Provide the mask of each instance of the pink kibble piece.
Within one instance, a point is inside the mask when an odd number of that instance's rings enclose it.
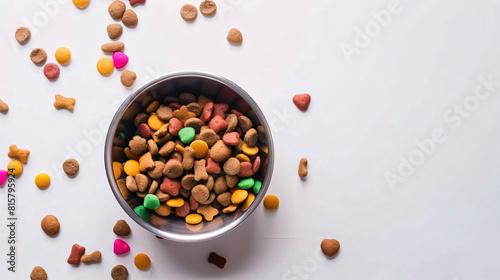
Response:
[[[121,255],[129,252],[130,251],[130,247],[126,242],[121,239],[116,239],[114,242],[113,252],[117,255]]]
[[[224,135],[222,141],[223,139],[224,144],[232,146],[234,146],[238,145],[240,136],[238,132],[232,132]]]
[[[254,161],[252,168],[252,170],[254,174],[258,172],[259,168],[260,168],[261,160],[260,156],[257,156]]]
[[[252,164],[249,162],[241,162],[240,165],[240,170],[237,175],[237,176],[241,178],[245,178],[250,177],[254,175],[254,173],[252,169]]]
[[[8,176],[8,172],[4,170],[0,170],[0,185],[3,185],[6,180]]]
[[[208,124],[209,128],[213,130],[216,134],[217,133],[221,131],[227,129],[228,125],[228,124],[220,115],[216,115],[210,120]]]
[[[211,158],[208,155],[207,160],[206,171],[209,173],[219,174],[221,171],[221,169],[219,163],[215,161]]]
[[[182,121],[181,121],[177,118],[174,117],[169,120],[169,125],[168,129],[170,134],[175,137],[177,137],[180,130],[184,127]]]
[[[297,107],[298,109],[302,111],[306,111],[311,101],[311,97],[309,94],[305,93],[306,94],[296,94],[293,98],[293,102]]]
[[[121,52],[115,52],[114,54],[113,52],[112,58],[114,65],[116,69],[120,69],[124,67],[125,67],[129,60],[128,56],[125,54]]]

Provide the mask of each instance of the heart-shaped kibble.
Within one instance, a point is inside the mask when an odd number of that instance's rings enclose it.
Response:
[[[4,185],[3,184],[8,176],[8,172],[4,170],[0,170],[0,185]]]
[[[133,6],[137,4],[145,4],[146,0],[130,0],[130,5]]]
[[[298,94],[293,97],[293,103],[302,111],[306,111],[309,105],[311,100],[311,96],[309,94],[305,93],[306,94]]]
[[[228,133],[223,136],[223,140],[224,144],[234,146],[238,145],[240,136],[238,132],[231,132],[229,133]]]
[[[339,242],[335,239],[324,239],[321,243],[321,249],[324,255],[328,257],[333,257],[339,250],[340,246]]]
[[[129,60],[128,56],[125,54],[121,52],[114,52],[112,56],[113,62],[116,69],[120,69],[124,67],[125,67]]]
[[[129,252],[130,251],[130,247],[129,246],[126,242],[121,239],[117,239],[114,241],[114,245],[113,252],[117,255],[121,255]]]

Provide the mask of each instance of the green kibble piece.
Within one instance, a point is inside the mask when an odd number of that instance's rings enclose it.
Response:
[[[156,195],[152,194],[149,194],[145,196],[143,205],[144,205],[145,208],[152,210],[158,209],[160,205],[160,201],[158,197]]]
[[[125,139],[125,134],[123,132],[119,132],[117,136],[120,138]]]
[[[252,178],[247,178],[242,180],[238,183],[238,187],[242,189],[247,189],[251,188],[254,184],[254,179]]]
[[[192,142],[195,136],[195,129],[191,127],[183,127],[178,133],[178,135],[181,141],[185,144]]]
[[[134,210],[136,214],[144,220],[146,221],[150,221],[151,211],[144,207],[144,205],[140,205],[136,207],[135,206]]]
[[[253,186],[253,190],[255,194],[258,194],[261,188],[262,184],[262,182],[260,181],[255,181],[255,184]]]

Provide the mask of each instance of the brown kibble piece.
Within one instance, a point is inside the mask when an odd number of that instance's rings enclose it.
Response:
[[[185,105],[190,104],[188,103],[196,102],[196,98],[193,94],[188,92],[183,92],[185,93],[181,93],[178,97],[180,104]]]
[[[132,192],[136,192],[138,191],[138,187],[135,178],[132,176],[127,176],[125,180],[126,180],[126,186],[128,190]]]
[[[210,156],[214,161],[219,162],[225,161],[227,159],[231,156],[231,148],[226,145],[221,139],[214,144],[210,150]]]
[[[147,140],[139,136],[135,136],[132,140],[129,141],[129,145],[131,152],[137,155],[141,155],[143,153],[148,150]]]
[[[238,44],[242,43],[243,37],[242,38],[242,33],[237,29],[236,28],[232,28],[228,33],[227,37],[227,41],[234,44]]]
[[[157,156],[159,152],[159,150],[158,145],[153,141],[155,140],[149,139],[147,142],[149,153],[150,151],[153,156]]]
[[[184,124],[185,127],[192,127],[195,131],[195,133],[199,133],[201,129],[201,127],[205,125],[205,122],[198,118],[189,118]]]
[[[256,145],[258,138],[258,134],[256,129],[252,128],[245,133],[244,140],[245,144],[250,147],[254,147]]]
[[[235,175],[239,172],[241,167],[240,162],[237,158],[233,157],[227,159],[223,166],[223,168],[224,172],[228,175]]]
[[[223,269],[226,263],[226,259],[223,257],[213,252],[211,252],[208,259],[208,262],[215,265],[221,269]]]
[[[76,102],[77,101],[73,98],[67,98],[59,94],[58,93],[55,97],[54,107],[57,109],[64,108],[72,111],[74,109],[74,105]]]
[[[190,4],[186,4],[182,6],[180,13],[182,18],[187,21],[193,21],[197,16],[197,8],[194,6]]]
[[[142,172],[146,172],[146,171],[154,168],[155,167],[155,163],[150,152],[148,152],[144,154],[139,158],[139,163],[141,173]]]
[[[192,102],[186,105],[189,111],[194,113],[197,118],[201,115],[202,111],[203,108],[199,104],[195,102]]]
[[[202,203],[206,201],[209,197],[210,193],[208,189],[205,185],[199,184],[201,185],[197,185],[191,190],[191,194],[198,203]]]
[[[16,30],[15,35],[15,39],[21,44],[22,44],[29,40],[31,36],[31,34],[30,30],[26,27],[20,27]]]
[[[165,165],[164,169],[163,174],[172,179],[175,179],[181,176],[184,170],[182,166],[182,164],[180,160],[172,159],[170,159]]]
[[[194,162],[194,177],[196,181],[205,180],[209,179],[208,178],[208,174],[206,170],[206,161],[203,159],[199,160]]]
[[[107,27],[107,29],[108,37],[113,40],[118,38],[122,35],[123,29],[123,27],[119,24],[109,24]]]
[[[191,190],[195,185],[196,187],[197,182],[193,174],[186,174],[181,180],[181,184],[183,188],[187,190]]]
[[[328,257],[333,257],[339,251],[340,247],[340,243],[335,239],[324,239],[321,243],[321,249],[324,255]]]
[[[77,160],[75,159],[67,159],[63,164],[63,169],[66,174],[71,177],[75,176],[78,173],[79,169],[79,164]]]
[[[202,14],[206,16],[208,16],[212,15],[216,12],[217,8],[217,7],[214,1],[206,0],[200,4],[199,9]]]
[[[226,192],[227,188],[228,188],[227,183],[225,177],[226,176],[220,176],[215,180],[214,187],[214,191],[216,194],[220,194]]]
[[[126,182],[125,179],[121,178],[116,181],[120,192],[122,196],[125,200],[128,200],[130,194],[126,186]]]
[[[84,263],[91,263],[99,261],[101,258],[101,252],[99,251],[95,251],[89,255],[84,255],[81,257],[81,261]]]
[[[167,106],[162,105],[156,110],[157,118],[164,122],[167,122],[174,116],[171,108]]]
[[[38,266],[34,267],[30,275],[30,279],[33,280],[47,280],[48,278],[48,276],[45,270],[41,266]]]
[[[23,163],[27,163],[29,154],[30,154],[30,151],[26,149],[21,149],[19,148],[15,145],[11,145],[9,148],[9,150],[8,157],[19,160],[20,161]]]
[[[126,87],[131,87],[134,83],[137,77],[135,73],[135,72],[128,70],[124,70],[122,73],[120,78],[121,80],[122,85]]]
[[[176,143],[172,141],[169,141],[163,145],[160,149],[159,152],[160,156],[165,157],[169,156],[173,151],[174,151]]]
[[[226,130],[228,133],[233,131],[236,127],[238,123],[238,117],[234,114],[229,114],[226,118],[225,120],[228,124],[228,128]]]
[[[184,124],[188,119],[197,117],[196,116],[195,113],[189,111],[187,107],[188,106],[183,105],[180,109],[175,110],[173,113],[176,118],[177,118]]]
[[[109,5],[108,10],[109,13],[113,19],[121,19],[126,9],[126,4],[121,1],[114,1]]]
[[[149,186],[149,180],[147,176],[141,173],[140,173],[135,176],[136,183],[139,190],[139,192],[145,192]]]
[[[228,207],[231,203],[231,196],[232,196],[231,192],[224,192],[217,196],[217,202],[218,202],[224,207]]]
[[[137,25],[138,21],[138,18],[136,14],[132,9],[129,9],[125,11],[122,17],[122,21],[125,26],[130,27]]]
[[[225,177],[227,185],[230,188],[232,188],[236,186],[239,180],[237,176],[235,175],[227,175],[227,173]]]
[[[163,162],[159,161],[155,161],[154,164],[154,168],[148,171],[148,175],[153,179],[159,179],[163,174],[163,170],[165,165]]]
[[[128,276],[128,271],[126,267],[122,265],[117,265],[112,269],[111,274],[113,280],[127,280]]]
[[[186,170],[190,170],[193,168],[195,156],[194,149],[188,146],[189,147],[186,147],[184,151],[182,164],[184,169]]]
[[[219,211],[210,205],[200,205],[197,209],[197,213],[201,214],[204,216],[205,220],[210,222],[211,221],[213,220],[213,217],[219,214]],[[212,194],[213,196],[213,193]]]
[[[127,236],[130,234],[131,230],[127,222],[126,221],[121,219],[117,221],[113,228],[113,231],[116,235],[121,236]]]
[[[45,62],[47,58],[47,55],[45,51],[41,48],[34,48],[30,54],[30,58],[34,64],[41,64]]]
[[[9,106],[3,101],[0,98],[0,112],[7,112],[9,110]]]
[[[42,229],[47,235],[52,236],[57,235],[60,229],[60,224],[58,220],[55,216],[51,215],[48,215],[44,217],[41,222],[41,227]]]
[[[253,123],[252,122],[248,117],[244,116],[240,116],[238,119],[238,125],[242,131],[244,133],[245,133],[253,127]]]
[[[199,136],[199,140],[206,142],[209,147],[213,146],[216,142],[220,140],[220,136],[215,133],[212,129],[202,129],[200,128],[201,131]]]
[[[307,165],[308,161],[306,158],[301,158],[299,165],[298,173],[300,177],[304,177],[308,175]]]
[[[123,42],[119,41],[115,42],[102,44],[101,46],[101,50],[104,52],[115,53],[113,52],[121,51],[124,49],[125,45]]]

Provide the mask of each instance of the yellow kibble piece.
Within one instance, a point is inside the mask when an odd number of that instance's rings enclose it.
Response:
[[[101,58],[97,63],[97,69],[101,75],[108,75],[112,73],[114,69],[113,61],[111,59],[107,58]]]
[[[268,154],[268,146],[266,146],[262,148],[262,151],[266,154]]]
[[[248,195],[248,191],[242,189],[238,189],[233,193],[231,197],[231,201],[233,204],[237,204],[242,203],[246,199]]]
[[[35,178],[35,183],[38,188],[43,189],[47,188],[50,184],[51,180],[49,175],[45,173],[39,173]]]
[[[156,114],[152,114],[148,119],[148,125],[149,125],[151,129],[156,130],[160,129],[165,123],[158,118]]]
[[[191,148],[193,148],[195,154],[195,158],[199,159],[204,158],[205,158],[208,153],[209,147],[208,149],[208,145],[205,141],[201,140],[194,140],[190,145]]]
[[[136,175],[140,173],[139,162],[135,160],[128,160],[124,165],[124,171],[127,175],[135,177]]]
[[[84,8],[89,4],[90,0],[74,0],[72,1],[75,6],[79,8]]]
[[[21,162],[17,160],[12,160],[7,166],[7,170],[9,174],[15,177],[20,176],[23,170],[23,166]]]
[[[139,270],[145,270],[149,268],[151,264],[151,261],[147,254],[142,253],[140,253],[136,255],[134,259],[134,263]]]
[[[182,146],[178,144],[175,146],[175,151],[179,152],[181,155],[184,155],[184,150],[186,149]]]
[[[202,221],[203,218],[202,217],[200,214],[188,214],[185,219],[186,223],[193,225],[198,224]]]
[[[277,208],[279,205],[279,201],[278,196],[270,194],[272,195],[267,195],[264,200],[264,207],[269,210],[273,210]]]
[[[248,156],[244,154],[238,154],[234,157],[237,159],[241,162],[250,162],[250,160]]]
[[[171,214],[171,207],[164,203],[165,204],[160,204],[159,208],[158,208],[154,210],[158,215],[163,216],[167,216]]]
[[[251,193],[249,193],[247,198],[243,204],[242,205],[242,209],[243,213],[245,211],[251,206],[255,199],[255,195]]]
[[[55,53],[55,57],[59,64],[64,64],[69,62],[71,58],[71,53],[68,48],[64,47],[61,47],[57,49]]]
[[[223,213],[225,213],[225,214],[234,212],[237,208],[238,205],[232,204],[231,205],[223,209]]]
[[[113,162],[113,173],[116,180],[120,178],[124,168],[123,169],[123,165],[119,162]]]
[[[183,206],[185,202],[184,201],[182,198],[172,198],[167,201],[166,200],[166,205],[170,206],[171,207],[179,207]]]
[[[258,147],[250,147],[246,144],[243,144],[241,150],[242,148],[243,153],[244,153],[249,156],[252,156],[257,154],[259,150]]]

